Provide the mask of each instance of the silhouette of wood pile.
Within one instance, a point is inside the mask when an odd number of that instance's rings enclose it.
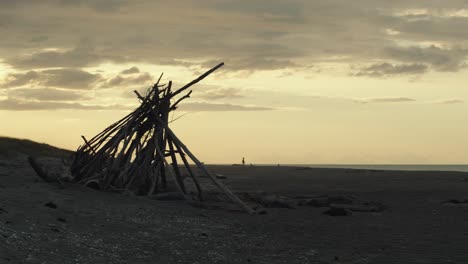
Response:
[[[139,107],[92,138],[88,140],[83,136],[84,144],[78,148],[73,162],[71,166],[71,174],[76,182],[103,190],[130,191],[139,194],[153,195],[158,193],[167,192],[167,176],[171,175],[180,193],[189,201],[203,201],[203,192],[201,184],[190,163],[191,160],[204,175],[211,179],[212,183],[229,197],[233,201],[241,206],[249,213],[254,212],[251,208],[225,187],[207,167],[197,159],[168,126],[169,113],[175,110],[183,100],[190,97],[192,91],[187,91],[191,86],[197,83],[224,65],[224,63],[220,63],[197,78],[173,92],[171,80],[166,84],[160,84],[162,73],[157,82],[148,90],[146,97],[136,91],[135,92],[141,103]],[[182,171],[186,172],[193,183],[196,189],[193,193],[187,190]]]

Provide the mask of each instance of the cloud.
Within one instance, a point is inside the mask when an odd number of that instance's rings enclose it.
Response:
[[[98,74],[93,74],[82,70],[74,69],[55,69],[51,70],[47,70],[40,72],[45,75],[46,80],[43,85],[58,87],[67,87],[81,89],[88,89],[94,87],[91,85],[101,79],[101,76]]]
[[[361,70],[354,75],[359,76],[383,77],[395,75],[409,75],[420,74],[425,73],[428,69],[428,65],[416,63],[412,64],[399,64],[381,63],[379,64],[374,64],[364,68],[360,69]]]
[[[217,112],[222,111],[264,111],[273,110],[275,109],[269,107],[249,106],[230,104],[224,103],[226,104],[218,104],[202,102],[194,102],[190,103],[189,101],[189,103],[185,103],[180,105],[179,109],[182,111],[213,111]]]
[[[299,1],[279,2],[274,2],[266,0],[252,0],[247,2],[243,1],[225,1],[215,2],[214,6],[215,8],[224,12],[232,12],[236,13],[260,15],[266,20],[296,22],[298,23],[303,21],[303,12]]]
[[[34,82],[40,78],[40,74],[34,71],[29,71],[25,73],[8,74],[4,81],[0,83],[1,86],[6,88],[23,86]]]
[[[434,69],[441,71],[457,71],[465,67],[466,67],[465,59],[468,54],[468,49],[450,48],[452,49],[443,49],[432,45],[428,47],[394,47],[386,48],[385,52],[391,59],[403,61],[408,62],[417,62],[419,64],[414,63],[413,65],[422,65],[420,63],[427,63],[431,65]]]
[[[129,1],[127,0],[111,0],[113,1],[105,0],[95,0],[91,1],[87,0],[58,0],[58,3],[62,5],[68,6],[79,7],[88,7],[100,12],[110,12],[115,11],[123,7],[129,3]]]
[[[53,50],[37,51],[30,54],[10,57],[7,57],[6,62],[17,68],[22,69],[53,68],[54,67],[83,67],[96,65],[102,62],[113,60],[112,59],[97,53],[93,50],[85,47],[81,48],[77,48],[61,51]]]
[[[421,41],[440,40],[445,42],[460,41],[466,41],[468,34],[464,29],[464,25],[468,24],[468,17],[457,15],[457,11],[461,11],[465,10],[460,5],[466,5],[466,3],[460,3],[459,7],[445,9],[436,8],[427,11],[431,13],[419,15],[411,15],[400,17],[405,20],[395,25],[396,29],[403,32],[402,37],[415,39]]]
[[[128,77],[129,73],[124,75],[120,74],[107,80],[102,84],[99,86],[102,88],[110,88],[120,86],[142,86],[151,85],[151,84],[153,80],[152,76],[148,73],[142,73],[138,75],[133,74],[129,76]]]
[[[209,86],[205,85],[203,88],[199,89],[201,91],[197,91],[197,94],[193,97],[197,97],[205,99],[212,100],[227,99],[240,98],[244,97],[242,94],[242,90],[238,88],[229,87],[225,87]]]
[[[140,73],[140,72],[139,68],[138,68],[134,66],[130,68],[122,71],[121,74],[123,75],[127,75],[131,74]]]
[[[464,103],[464,100],[458,99],[449,99],[445,100],[438,101],[435,103],[442,104],[459,104]]]
[[[416,100],[412,98],[404,97],[384,97],[380,98],[376,98],[360,99],[354,99],[355,102],[360,103],[366,104],[369,103],[389,103],[408,102],[415,102]]]
[[[55,69],[39,71],[30,71],[23,73],[8,74],[5,80],[0,83],[0,87],[10,88],[14,87],[29,86],[36,85],[34,86],[56,87],[78,89],[88,89],[93,88],[95,83],[102,80],[102,76],[98,74],[93,74],[83,70],[75,69],[65,68],[63,69]]]
[[[87,7],[92,8],[98,11],[116,10],[114,9],[124,6],[129,1],[125,0],[95,0],[91,1],[87,0],[43,0],[42,3],[53,4],[55,5],[69,7],[69,6],[78,7]],[[19,7],[32,6],[36,7],[38,4],[38,2],[33,0],[2,0],[0,3],[0,7],[18,8]]]
[[[291,0],[287,2],[260,0],[247,1],[239,0],[214,1],[210,0],[151,1],[105,0],[46,0],[42,1],[22,0],[0,0],[0,27],[5,38],[0,39],[0,57],[8,64],[18,69],[26,70],[63,67],[76,68],[95,66],[108,62],[119,63],[141,63],[174,65],[198,68],[207,66],[213,60],[226,62],[226,71],[240,71],[250,73],[256,71],[286,69],[304,70],[306,65],[326,63],[332,60],[336,63],[366,65],[385,60],[395,65],[427,65],[434,71],[458,71],[464,67],[468,47],[467,16],[462,13],[467,3],[461,0],[434,1],[398,0],[394,1],[374,0],[357,1],[351,5],[343,1],[321,1]],[[428,42],[440,43],[438,47],[427,47]],[[185,19],[173,19],[181,16]],[[399,32],[394,35],[387,32]],[[158,10],[157,17],[153,10]]]
[[[7,99],[5,100],[0,100],[0,110],[22,111],[43,110],[117,110],[128,110],[133,108],[122,105],[87,105],[79,103],[57,102],[49,102],[31,101],[12,99]]]
[[[229,71],[243,71],[248,73],[252,73],[259,70],[274,70],[292,68],[297,68],[304,67],[292,61],[293,60],[283,59],[277,59],[265,58],[261,57],[254,60],[249,58],[239,59],[233,59],[229,58],[223,60],[226,66],[225,68]],[[216,59],[211,61],[204,62],[201,66],[205,68],[209,68],[217,63]]]
[[[73,91],[48,88],[38,88],[28,89],[21,88],[17,89],[12,89],[8,90],[7,95],[9,98],[26,100],[49,101],[74,101],[78,100],[89,99],[90,97],[81,93]]]

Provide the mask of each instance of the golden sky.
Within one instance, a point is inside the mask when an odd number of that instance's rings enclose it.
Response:
[[[280,1],[260,0],[191,0],[172,1],[128,0],[8,0],[0,2],[0,116],[0,135],[30,139],[74,150],[82,143],[79,135],[92,136],[136,107],[139,103],[132,91],[136,89],[143,91],[164,71],[163,81],[173,80],[176,88],[195,78],[201,73],[221,62],[225,62],[225,66],[194,87],[192,97],[184,102],[173,118],[182,117],[171,124],[173,129],[200,159],[208,163],[239,163],[244,156],[247,163],[318,164],[331,163],[392,164],[468,164],[468,65],[468,10],[463,0],[427,1],[405,0],[321,1],[299,0]]]

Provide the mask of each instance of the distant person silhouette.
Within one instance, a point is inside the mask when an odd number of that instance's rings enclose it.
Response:
[[[245,158],[243,156],[242,161],[242,165],[245,166]]]

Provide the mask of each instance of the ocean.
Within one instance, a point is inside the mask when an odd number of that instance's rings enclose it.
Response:
[[[396,164],[386,165],[382,165],[350,164],[352,165],[346,164],[287,164],[290,166],[310,167],[315,168],[336,168],[359,169],[384,170],[395,170],[418,171],[457,171],[468,172],[468,165],[432,165],[418,164],[410,165],[406,164],[400,165]]]

